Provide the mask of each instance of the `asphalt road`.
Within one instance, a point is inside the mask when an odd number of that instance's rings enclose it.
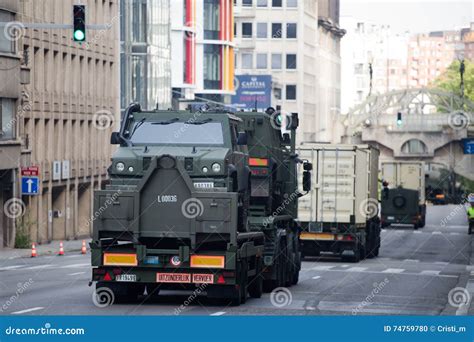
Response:
[[[189,298],[190,293],[162,292],[157,300],[132,304],[118,304],[100,309],[94,305],[92,299],[93,288],[88,286],[90,276],[89,255],[81,255],[76,253],[72,255],[0,260],[0,314],[9,315],[212,315],[377,315],[443,315],[466,314],[469,306],[458,307],[449,303],[448,296],[451,290],[457,287],[465,288],[469,278],[473,276],[474,270],[470,265],[472,236],[467,235],[467,223],[464,211],[452,206],[428,207],[427,226],[417,231],[407,227],[391,227],[383,230],[380,257],[355,264],[328,257],[304,261],[299,284],[275,296],[266,293],[259,299],[249,298],[246,304],[233,308],[220,302],[209,301],[204,295],[190,301],[190,305],[182,306]],[[447,224],[442,224],[443,218]]]

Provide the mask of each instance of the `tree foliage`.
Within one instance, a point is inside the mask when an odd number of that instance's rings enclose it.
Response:
[[[460,61],[454,61],[448,68],[435,82],[435,86],[460,96],[461,95],[460,80]],[[464,91],[465,97],[474,102],[474,61],[465,60],[464,85]]]

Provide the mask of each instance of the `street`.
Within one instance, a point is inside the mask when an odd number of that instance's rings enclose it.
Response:
[[[93,288],[88,286],[90,275],[90,255],[81,255],[77,252],[61,256],[49,256],[3,260],[0,266],[0,307],[2,314],[23,315],[225,315],[355,315],[379,314],[420,315],[467,314],[448,303],[448,292],[455,287],[465,287],[474,270],[470,265],[472,237],[467,235],[467,224],[464,212],[458,210],[445,226],[439,225],[443,218],[448,217],[457,206],[428,206],[427,226],[415,232],[411,227],[390,227],[382,231],[382,246],[379,258],[362,260],[359,264],[345,263],[333,258],[310,259],[304,261],[298,285],[290,287],[288,292],[281,292],[280,298],[272,299],[270,294],[265,294],[259,299],[249,298],[246,304],[234,307],[208,300],[203,296],[193,299],[189,293],[162,291],[157,300],[130,304],[117,304],[101,309],[94,305],[92,299]]]

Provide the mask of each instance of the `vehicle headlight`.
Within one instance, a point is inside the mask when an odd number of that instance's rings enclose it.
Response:
[[[213,165],[212,163],[212,168],[213,172],[217,173],[221,171],[221,167],[220,164],[216,163],[214,163]]]
[[[208,171],[209,171],[207,167],[204,166],[202,169],[203,174],[204,173],[208,173]]]
[[[133,166],[130,166],[128,169],[128,170],[130,173],[134,172],[134,170]]]
[[[125,168],[125,164],[122,162],[118,162],[116,165],[116,170],[119,172],[123,172]]]

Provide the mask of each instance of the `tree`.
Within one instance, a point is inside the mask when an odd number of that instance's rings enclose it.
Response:
[[[460,80],[460,61],[454,61],[448,68],[434,83],[436,87],[440,88],[453,93],[460,96],[461,95]],[[464,84],[464,91],[465,97],[474,103],[474,62],[467,60],[465,61]]]

